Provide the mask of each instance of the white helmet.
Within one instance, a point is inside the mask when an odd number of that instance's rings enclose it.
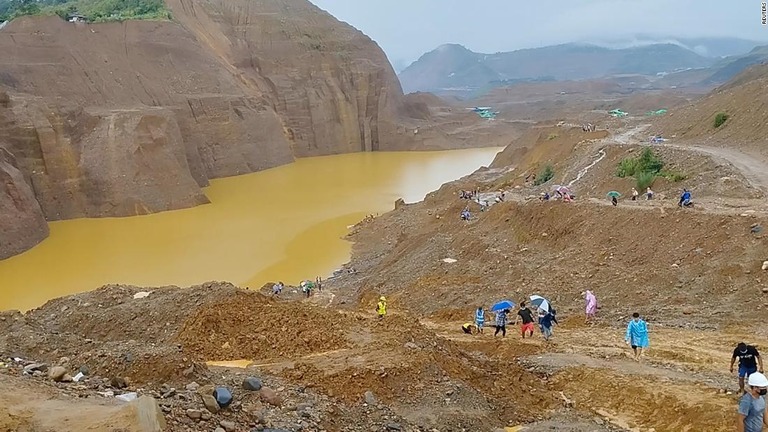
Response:
[[[760,373],[754,373],[749,375],[748,382],[749,387],[768,387],[768,378],[764,374]]]

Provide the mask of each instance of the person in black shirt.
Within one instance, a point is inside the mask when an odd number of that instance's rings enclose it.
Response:
[[[754,373],[757,372],[763,373],[763,363],[759,353],[756,347],[740,342],[734,350],[730,365],[730,372],[733,373],[734,369],[734,365],[737,358],[739,359],[739,367],[738,371],[740,392],[744,392],[744,386],[745,378]]]
[[[532,337],[534,332],[534,319],[533,314],[530,309],[526,306],[525,302],[520,302],[520,309],[517,314],[518,316],[515,321],[515,326],[519,320],[522,319],[522,325],[521,329],[522,337],[525,338],[526,333],[529,332],[529,336]]]

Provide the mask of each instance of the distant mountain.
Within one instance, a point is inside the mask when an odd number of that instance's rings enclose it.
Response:
[[[492,54],[476,53],[460,45],[444,45],[424,55],[399,74],[405,92],[424,91],[439,92],[446,89],[464,88],[468,90],[481,88],[495,82],[537,79],[572,80],[596,78],[620,74],[654,75],[658,73],[710,66],[715,60],[700,55],[679,45],[670,43],[649,45],[619,49],[614,49],[588,44],[567,44]]]
[[[701,55],[709,57],[723,57],[741,55],[750,52],[754,47],[765,44],[765,42],[747,40],[736,38],[679,38],[678,41],[686,47]]]
[[[764,64],[768,64],[768,45],[756,47],[745,54],[724,57],[716,62],[711,66],[706,68],[680,72],[667,75],[654,83],[656,87],[660,88],[671,87],[688,87],[692,86],[713,87],[728,82],[752,66]]]
[[[768,45],[753,48],[749,53],[743,55],[726,57],[712,66],[713,74],[703,82],[708,83],[716,84],[723,83],[732,79],[749,67],[758,64],[763,64],[768,63]]]
[[[604,47],[617,49],[658,44],[675,44],[695,52],[700,55],[707,57],[718,58],[746,54],[755,47],[766,43],[764,42],[728,37],[716,37],[684,38],[669,36],[665,36],[641,34],[625,37],[593,39],[585,42]]]

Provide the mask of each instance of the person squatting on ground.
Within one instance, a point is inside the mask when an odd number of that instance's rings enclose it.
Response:
[[[736,430],[739,432],[762,432],[768,425],[768,416],[766,416],[766,404],[765,397],[768,392],[768,380],[762,373],[756,372],[749,376],[748,383],[750,390],[742,395],[739,402],[738,411],[737,426]]]
[[[376,311],[380,320],[383,319],[386,314],[386,310],[387,306],[386,299],[384,296],[381,296],[378,302],[376,307]]]
[[[507,314],[509,313],[509,309],[505,309],[498,312],[496,316],[496,330],[494,334],[494,338],[500,332],[502,333],[502,337],[506,337],[506,332]]]
[[[479,333],[484,333],[483,331],[485,318],[485,314],[483,309],[481,305],[476,309],[475,314],[475,324]]]
[[[533,314],[529,308],[527,307],[525,302],[520,302],[520,309],[517,314],[518,316],[515,321],[515,326],[520,318],[522,319],[521,330],[522,337],[525,338],[527,331],[532,338],[534,331],[534,321]]]
[[[625,341],[632,347],[634,354],[634,359],[639,360],[643,350],[649,346],[649,342],[647,324],[645,321],[641,319],[639,313],[635,312],[632,316],[633,317],[628,324],[625,337]]]
[[[472,334],[473,332],[473,327],[472,323],[464,323],[462,326],[462,331],[466,334]]]
[[[739,391],[743,393],[745,379],[757,372],[764,373],[762,359],[756,347],[740,342],[734,350],[733,353],[730,364],[730,372],[734,373],[734,365],[737,357],[739,361],[738,373]]]
[[[281,294],[282,290],[284,287],[284,283],[281,281],[276,284],[273,285],[272,290],[272,295],[274,296],[278,296]]]
[[[683,192],[680,197],[678,205],[680,207],[687,207],[691,206],[691,193],[687,189],[683,189]]]

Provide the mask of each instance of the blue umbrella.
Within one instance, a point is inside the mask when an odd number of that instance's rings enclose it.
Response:
[[[503,300],[493,305],[491,309],[492,312],[500,311],[506,309],[510,309],[514,308],[515,304],[515,303],[509,300]]]

